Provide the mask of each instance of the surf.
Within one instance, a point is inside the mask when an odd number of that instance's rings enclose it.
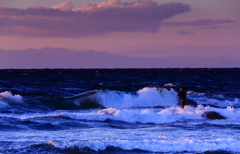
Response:
[[[111,91],[107,90],[100,90],[88,91],[75,95],[66,97],[46,98],[42,99],[41,101],[46,104],[51,106],[56,109],[86,109],[107,108],[111,108],[109,107],[118,108],[132,108],[155,107],[159,107],[174,106],[178,104],[177,92],[172,89],[169,90],[164,88],[159,89],[154,87],[155,88],[146,87],[142,89],[141,89],[136,92]]]

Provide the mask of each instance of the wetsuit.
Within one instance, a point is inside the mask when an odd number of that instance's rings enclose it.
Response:
[[[180,91],[178,94],[178,96],[180,100],[180,104],[183,109],[186,104],[186,92],[184,91]]]

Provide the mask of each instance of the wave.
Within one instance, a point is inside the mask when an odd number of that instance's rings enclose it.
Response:
[[[1,92],[0,95],[0,108],[5,108],[9,106],[9,104],[21,102],[23,102],[23,100],[22,96],[17,94],[18,95],[13,95],[11,92],[7,91],[3,92]]]
[[[136,92],[135,94],[131,93],[120,92],[110,91],[102,92],[104,91],[99,91],[97,94],[97,98],[102,106],[106,107],[107,108],[111,107],[116,108],[128,108],[145,107],[149,107],[168,106],[173,106],[177,104],[178,102],[177,93],[172,88],[171,90],[163,89],[152,88],[146,87]]]
[[[227,109],[222,109],[210,107],[205,107],[201,105],[197,105],[199,107],[195,108],[188,106],[184,109],[183,109],[179,107],[171,107],[164,109],[134,109],[136,110],[130,109],[123,109],[109,108],[89,113],[74,113],[62,112],[57,115],[65,116],[73,119],[84,120],[100,121],[104,121],[109,119],[115,121],[119,121],[131,123],[145,123],[162,124],[178,122],[192,121],[197,120],[202,120],[207,118],[202,115],[207,112],[214,112],[218,113],[226,118],[235,120],[240,118],[240,111],[235,109],[231,107],[225,108]]]
[[[165,88],[147,87],[141,89],[136,92],[129,92],[115,91],[101,90],[89,91],[72,96],[68,97],[49,98],[42,101],[46,104],[51,106],[56,109],[85,109],[108,108],[116,108],[120,109],[127,108],[136,108],[167,107],[173,107],[179,105],[179,100],[177,96],[177,91],[176,91],[170,87],[165,86]],[[221,95],[215,95],[211,96],[204,93],[200,93],[189,91],[187,92],[188,102],[187,100],[188,105],[196,106],[199,104],[206,106],[208,105],[210,106],[224,108],[228,106],[240,107],[240,99],[238,98],[228,99]]]
[[[93,91],[85,92],[80,94],[69,97],[59,98],[51,98],[42,100],[44,103],[52,106],[57,109],[86,109],[103,108],[107,108],[111,107],[116,108],[136,108],[147,107],[174,106],[178,104],[177,92],[172,89],[170,90],[164,89],[150,88],[146,87],[134,93],[127,92],[113,91],[103,91],[105,90]]]
[[[0,153],[10,153],[21,154],[26,153],[30,154],[41,153],[45,154],[54,153],[63,154],[75,152],[72,150],[62,150],[50,144],[46,143],[42,143],[40,144],[33,144],[20,147],[16,148],[17,147],[11,148],[0,149]],[[4,144],[3,142],[2,144]]]
[[[188,91],[187,94],[188,94],[187,97],[192,100],[198,104],[213,106],[218,107],[225,107],[229,106],[240,107],[240,99],[238,98],[227,98],[222,95],[208,95],[204,93],[200,93],[191,91]]]
[[[195,108],[191,106],[187,106],[183,109],[179,107],[169,107],[164,109],[160,108],[150,108],[138,109],[140,108],[132,109],[122,109],[112,108],[102,109],[80,110],[72,111],[60,110],[44,114],[39,113],[35,114],[26,114],[22,115],[12,114],[0,114],[0,117],[7,117],[23,119],[46,118],[63,117],[72,119],[76,120],[91,121],[101,121],[103,122],[108,120],[122,122],[131,123],[154,124],[168,124],[170,123],[198,121],[206,120],[208,118],[203,114],[210,112],[215,112],[227,119],[231,121],[238,121],[240,117],[240,110],[232,107],[222,108],[206,107],[199,105]],[[219,123],[223,122],[220,119]]]
[[[164,87],[166,88],[146,87],[135,92],[125,92],[119,91],[99,90],[89,91],[72,96],[66,97],[55,97],[41,98],[39,99],[40,103],[36,103],[34,104],[40,106],[44,105],[49,106],[56,110],[60,109],[67,110],[86,109],[109,108],[125,109],[128,108],[153,108],[160,107],[164,108],[169,107],[174,107],[178,106],[179,102],[176,91],[170,87]],[[188,105],[197,106],[197,104],[207,106],[226,108],[227,106],[240,107],[240,98],[234,98],[230,99],[220,95],[208,95],[204,93],[199,93],[191,91],[187,92],[188,101]],[[23,102],[23,99],[21,95],[14,95],[8,91],[0,93],[0,108],[5,108],[12,104]],[[24,105],[27,107],[27,105],[34,105],[33,100],[27,99],[31,101],[28,104],[27,100]]]
[[[239,145],[240,141],[228,138],[224,139],[201,140],[195,139],[189,139],[185,138],[181,139],[174,139],[168,140],[164,139],[160,139],[160,136],[153,139],[137,140],[139,139],[120,139],[122,138],[114,139],[93,140],[75,141],[57,142],[51,141],[47,143],[54,146],[57,148],[64,150],[69,149],[73,149],[78,150],[83,153],[86,149],[90,149],[92,151],[98,152],[107,150],[109,148],[122,149],[128,151],[133,151],[140,150],[138,151],[156,152],[171,153],[188,152],[203,152],[211,150],[211,151],[215,151],[239,153],[240,149]]]
[[[71,140],[63,142],[55,141],[51,141],[39,144],[34,144],[16,148],[0,150],[0,152],[5,153],[49,153],[51,150],[51,153],[68,154],[66,153],[98,154],[110,154],[114,153],[131,154],[145,154],[154,152],[167,153],[173,153],[171,154],[180,153],[194,153],[198,152],[205,153],[218,153],[239,154],[239,141],[229,140],[231,139],[219,140],[219,139],[208,141],[200,141],[202,140],[195,141],[190,139],[186,139],[177,141],[169,140],[155,140],[157,139],[151,140],[152,139],[140,140],[134,139],[130,140],[126,140],[118,139],[116,140],[112,139],[108,140],[104,140],[72,141]]]

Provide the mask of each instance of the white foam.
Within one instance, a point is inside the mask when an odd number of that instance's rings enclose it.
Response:
[[[22,102],[23,100],[22,101],[22,96],[21,96],[17,94],[18,95],[13,95],[11,92],[7,91],[3,92],[0,93],[0,98],[7,100],[8,100],[16,102]]]
[[[45,143],[56,147],[62,149],[67,149],[69,148],[82,150],[85,148],[89,148],[96,151],[104,150],[108,147],[120,148],[124,150],[136,150],[134,149],[144,150],[150,152],[179,152],[183,153],[185,151],[196,153],[202,152],[210,150],[223,150],[233,152],[240,152],[240,144],[239,131],[230,132],[230,131],[216,129],[212,130],[210,128],[204,130],[200,128],[194,130],[182,129],[179,131],[178,127],[173,128],[169,128],[173,131],[164,131],[162,128],[165,126],[160,126],[153,127],[134,129],[124,129],[102,128],[97,127],[93,128],[77,129],[73,131],[66,130],[58,131],[41,131],[41,133],[31,132],[27,131],[15,133],[10,132],[6,132],[1,135],[2,140],[11,140],[17,139],[19,140],[28,138],[28,141],[37,141],[41,143]]]
[[[202,116],[205,112],[214,111],[225,117],[226,119],[234,121],[239,121],[240,117],[240,109],[235,109],[232,107],[223,108],[205,107],[199,104],[196,108],[189,106],[187,106],[183,109],[179,107],[169,107],[164,109],[156,108],[158,109],[153,108],[137,109],[139,108],[121,109],[113,108],[101,109],[83,110],[73,111],[67,111],[61,110],[44,114],[36,113],[38,114],[26,114],[22,115],[8,114],[0,114],[0,117],[8,117],[24,119],[39,118],[59,117],[60,116],[67,117],[73,119],[81,120],[100,121],[104,121],[109,119],[115,121],[120,121],[130,123],[143,123],[162,124],[166,124],[180,122],[187,122],[208,120]],[[217,120],[218,123],[221,123],[223,121]]]
[[[163,86],[164,87],[172,87],[177,86],[172,83],[168,83]]]
[[[6,92],[1,92],[0,95],[0,108],[4,108],[10,105],[8,103],[18,102],[22,102],[23,101],[22,96],[18,95],[14,95],[10,92],[8,91],[4,91]]]
[[[240,115],[240,110],[235,110],[234,107],[230,106],[229,106],[225,108],[219,108],[209,107],[210,106],[204,108],[206,109],[203,110],[208,111],[214,111],[218,113],[228,119],[234,119],[239,121]]]
[[[137,94],[127,93],[123,92],[109,91],[100,91],[96,93],[96,96],[101,105],[102,105],[107,108],[111,107],[116,108],[122,108],[141,107],[145,107],[164,106],[173,106],[177,104],[178,100],[176,91],[172,90],[172,89],[169,91],[165,89],[161,89],[161,91],[160,91],[156,88],[150,88],[146,87],[138,91]]]
[[[223,150],[233,152],[240,152],[240,146],[239,130],[228,131],[219,129],[202,129],[198,127],[200,129],[180,129],[177,127],[165,127],[170,130],[166,131],[164,129],[164,125],[157,125],[153,127],[142,128],[136,129],[124,129],[106,128],[108,127],[100,128],[99,127],[93,128],[85,128],[77,129],[73,131],[66,130],[56,131],[41,131],[41,133],[36,133],[36,131],[27,131],[15,133],[7,131],[0,136],[3,141],[10,140],[16,140],[28,139],[28,141],[37,141],[41,143],[46,143],[54,146],[61,149],[67,149],[69,148],[82,150],[85,148],[89,148],[96,151],[104,150],[108,147],[120,148],[124,150],[136,150],[134,149],[144,150],[150,152],[179,152],[183,153],[185,151],[197,153],[202,152],[210,150]]]
[[[33,141],[46,142],[58,148],[64,149],[71,148],[78,148],[81,150],[85,148],[89,148],[96,151],[103,150],[110,146],[127,150],[135,150],[133,149],[145,150],[151,152],[181,152],[185,151],[192,152],[203,152],[209,150],[224,150],[234,152],[240,152],[240,144],[239,131],[235,129],[228,131],[220,129],[203,129],[199,126],[192,130],[186,129],[182,129],[181,126],[184,127],[184,124],[191,125],[206,123],[215,123],[223,125],[228,122],[232,125],[239,125],[240,114],[240,110],[232,107],[223,108],[205,107],[199,104],[196,109],[187,105],[184,109],[177,107],[168,107],[164,109],[158,108],[149,108],[141,109],[137,108],[123,109],[117,108],[97,109],[85,110],[67,111],[61,110],[44,114],[39,113],[35,114],[16,115],[14,114],[0,114],[0,116],[25,119],[32,118],[44,118],[61,117],[61,116],[79,120],[89,120],[94,122],[94,124],[98,125],[98,121],[104,121],[108,119],[131,123],[148,123],[159,124],[148,127],[143,127],[136,129],[129,128],[124,129],[101,127],[86,128],[76,129],[76,131],[63,130],[59,131],[41,131],[41,133],[31,132],[15,133],[13,137],[12,132],[6,132],[0,137],[5,140],[9,136],[16,138],[29,138]],[[205,111],[216,111],[229,119],[223,120],[210,120],[206,119],[201,116]],[[180,127],[171,127],[171,125],[176,126],[180,125]],[[169,124],[167,128],[165,124]]]
[[[171,107],[163,109],[153,109],[149,108],[145,109],[121,109],[113,108],[89,110],[84,111],[80,110],[76,112],[62,111],[57,111],[52,113],[44,114],[19,115],[17,116],[23,119],[34,118],[40,117],[44,118],[60,116],[68,117],[74,119],[81,120],[100,121],[104,121],[108,119],[115,121],[119,121],[131,123],[144,123],[163,124],[179,122],[194,121],[202,120],[207,119],[202,116],[205,112],[210,111],[214,111],[229,119],[235,120],[239,121],[240,115],[240,109],[237,110],[232,107],[222,108],[205,107],[199,104],[198,107],[194,108],[190,106],[187,106],[183,109],[179,107]],[[13,116],[15,115],[10,115]]]
[[[239,152],[240,150],[240,141],[236,139],[232,138],[217,138],[208,140],[200,139],[201,140],[192,138],[190,139],[183,137],[175,139],[173,138],[169,138],[171,139],[163,138],[162,140],[162,136],[158,137],[158,136],[153,139],[150,137],[143,139],[138,139],[130,138],[132,139],[110,138],[105,138],[101,140],[92,140],[76,141],[54,142],[52,141],[47,143],[54,145],[54,146],[62,149],[71,148],[78,148],[81,150],[84,148],[89,148],[95,151],[105,150],[108,147],[113,147],[120,148],[124,150],[134,150],[136,149],[143,150],[151,152],[181,152],[185,151],[192,152],[208,151],[209,149],[214,150],[222,150],[234,152]],[[179,136],[181,136],[180,133]]]
[[[201,120],[206,119],[202,115],[208,111],[214,111],[229,119],[235,120],[239,121],[240,115],[240,110],[237,110],[232,107],[222,108],[205,107],[199,104],[198,107],[194,108],[190,106],[187,106],[183,109],[179,107],[171,107],[164,109],[124,109],[110,108],[104,109],[88,110],[88,112],[80,110],[76,112],[62,111],[56,111],[51,113],[43,114],[34,114],[16,115],[10,114],[12,115],[1,115],[3,116],[19,118],[23,119],[34,118],[40,118],[38,117],[44,118],[60,116],[68,117],[74,119],[83,120],[100,121],[104,121],[108,119],[116,121],[119,121],[131,123],[148,123],[161,124],[177,122],[182,122],[196,120]]]

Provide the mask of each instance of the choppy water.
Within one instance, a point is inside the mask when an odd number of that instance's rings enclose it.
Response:
[[[235,68],[224,69],[64,69],[0,70],[0,153],[58,153],[62,154],[73,153],[123,153],[128,154],[143,153],[235,153],[240,153],[240,68]],[[183,109],[179,107],[177,94],[180,84],[187,88],[187,96],[189,100],[198,103],[195,107],[188,105]],[[214,111],[226,119],[208,119],[204,113]]]

